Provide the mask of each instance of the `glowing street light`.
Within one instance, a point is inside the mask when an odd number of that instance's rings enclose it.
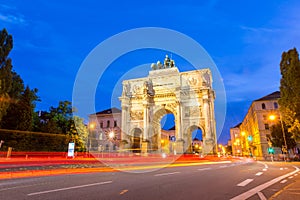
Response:
[[[93,122],[89,124],[89,128],[90,130],[94,130],[96,125],[95,124],[94,122]]]
[[[276,116],[274,115],[270,115],[269,118],[272,122],[273,121],[276,119]]]
[[[280,120],[282,132],[284,141],[284,145],[282,149],[282,150],[285,154],[287,151],[287,145],[285,133],[282,120],[281,113],[280,116]],[[276,116],[274,115],[270,115],[269,118],[272,122],[273,121],[276,119]],[[284,159],[286,162],[285,156]]]
[[[112,131],[108,133],[110,134],[108,135],[110,139],[113,139],[115,136],[114,132]]]

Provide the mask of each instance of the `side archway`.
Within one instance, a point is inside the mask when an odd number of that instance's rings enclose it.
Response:
[[[204,128],[199,125],[192,125],[188,127],[187,128],[185,132],[184,137],[184,138],[186,142],[185,145],[186,153],[192,153],[196,152],[196,150],[201,153],[202,152],[203,142],[205,138],[205,135]],[[198,130],[200,130],[201,134],[202,134],[201,139],[195,140],[196,136],[195,134],[193,137],[193,133],[194,133]]]
[[[142,134],[142,130],[139,128],[133,128],[131,132],[132,137],[131,140],[131,145],[132,143],[131,147],[133,152],[135,153],[139,153],[141,150],[141,146]]]

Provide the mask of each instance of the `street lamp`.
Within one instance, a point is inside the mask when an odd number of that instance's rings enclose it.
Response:
[[[280,115],[280,120],[282,132],[284,141],[284,145],[282,149],[282,150],[284,154],[284,159],[286,162],[285,153],[287,153],[287,144],[286,137],[283,124],[281,114]],[[276,119],[276,116],[274,115],[270,115],[269,118],[272,122],[273,121]]]
[[[109,138],[112,139],[113,139],[115,135],[113,131],[112,131],[110,132],[109,133]]]
[[[93,130],[95,129],[96,125],[94,122],[90,122],[92,123],[89,123],[88,128],[89,131],[87,139],[88,141],[87,140],[88,154],[90,152],[91,146],[91,140],[90,136]]]

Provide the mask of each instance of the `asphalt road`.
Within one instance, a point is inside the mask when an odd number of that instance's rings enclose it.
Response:
[[[49,199],[70,200],[78,199],[93,200],[109,200],[118,199],[143,200],[164,199],[168,200],[187,199],[191,200],[198,199],[267,199],[283,188],[294,178],[298,175],[298,168],[290,163],[233,162],[228,162],[230,161],[217,164],[205,164],[167,167],[162,169],[156,169],[128,169],[128,172],[112,172],[66,175],[41,177],[6,180],[0,180],[0,200],[25,200],[29,199],[36,200],[41,199],[45,200]]]

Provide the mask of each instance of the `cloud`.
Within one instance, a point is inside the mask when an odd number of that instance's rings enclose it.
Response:
[[[20,24],[25,24],[26,21],[25,21],[24,17],[20,15],[21,16],[7,14],[7,15],[0,14],[0,21],[7,22],[5,23]]]
[[[280,31],[280,29],[274,28],[259,27],[255,27],[243,26],[243,25],[239,27],[243,30],[255,32],[276,32]]]
[[[26,19],[25,21],[24,15],[18,12],[17,8],[12,6],[2,4],[1,6],[0,4],[0,21],[5,22],[3,23],[16,24],[26,24]]]

